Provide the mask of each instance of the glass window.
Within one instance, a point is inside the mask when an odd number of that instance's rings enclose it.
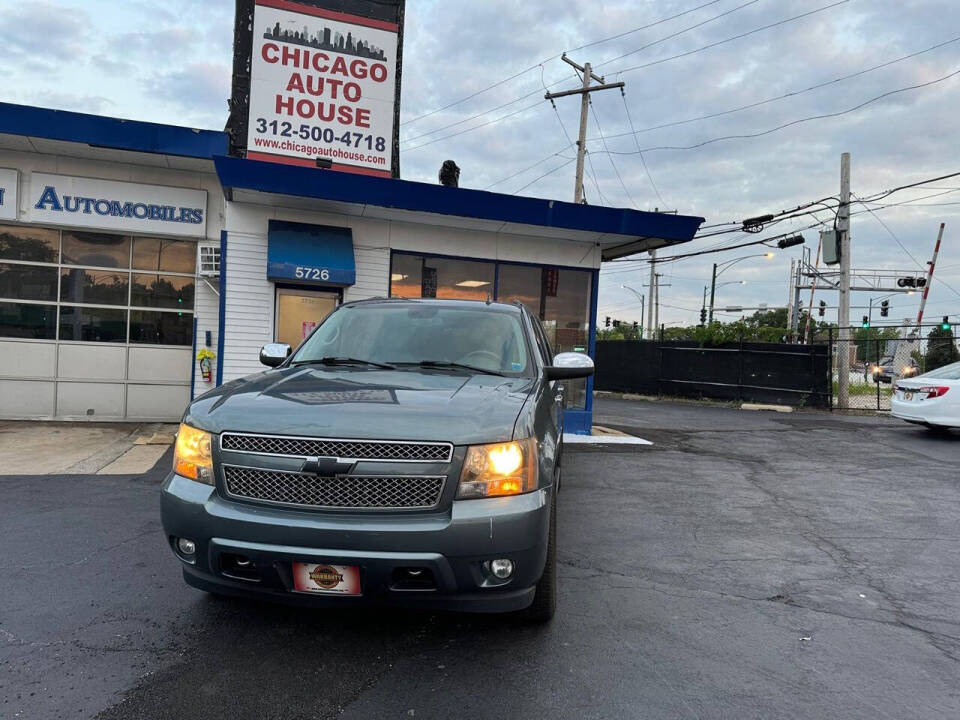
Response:
[[[55,230],[4,225],[0,225],[0,258],[15,260],[52,263],[58,263],[59,239],[59,232]]]
[[[102,267],[129,268],[130,260],[130,237],[124,236],[85,232],[72,232],[64,231],[62,238],[62,263],[69,265],[80,265]]]
[[[122,305],[127,305],[128,293],[129,274],[125,272],[98,271],[75,268],[62,268],[61,273],[60,298],[62,302],[93,304]]]
[[[24,304],[8,302],[0,302],[0,337],[39,339],[56,339],[56,321],[57,309],[55,305]]]
[[[0,262],[0,297],[14,299],[56,301],[57,291],[57,267],[36,266],[4,263]]]
[[[194,279],[189,277],[162,275],[152,275],[133,273],[133,284],[131,292],[131,305],[138,306],[188,310],[193,310],[195,284]]]
[[[193,274],[195,271],[197,243],[189,241],[154,238],[134,237],[133,242],[133,269],[150,270]]]
[[[60,307],[60,320],[59,324],[61,340],[99,342],[126,342],[127,318],[127,309],[108,309],[65,306]]]
[[[541,304],[544,268],[518,265],[500,264],[498,272],[498,300],[508,303],[518,301],[525,305],[535,317],[540,317],[542,310]]]
[[[526,340],[518,313],[506,311],[383,303],[344,307],[330,315],[300,348],[294,358],[295,362],[317,360],[324,357],[346,357],[400,365],[430,361],[459,363],[512,376],[527,374],[529,365]]]
[[[164,312],[131,310],[130,329],[130,343],[172,345],[192,346],[193,315],[189,313]]]
[[[574,351],[586,352],[588,348],[591,293],[591,275],[589,271],[550,268],[545,270],[545,311],[543,315],[543,325],[554,353]],[[585,409],[586,395],[586,379],[564,381],[567,389],[567,407],[571,409]]]
[[[495,267],[495,263],[444,258],[415,256],[398,254],[393,256],[393,267],[391,275],[391,295],[397,297],[432,297],[450,299],[482,300],[493,296]]]
[[[391,277],[391,288],[390,293],[391,297],[412,298],[421,298],[422,278],[421,274],[423,261],[421,256],[401,254],[394,254],[392,258]]]

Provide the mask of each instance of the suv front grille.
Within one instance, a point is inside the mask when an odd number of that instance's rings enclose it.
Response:
[[[281,456],[312,457],[330,457],[348,460],[364,460],[410,462],[451,462],[453,447],[450,443],[426,442],[376,441],[312,438],[224,433],[221,437],[221,450]]]
[[[445,476],[342,476],[328,477],[233,466],[223,466],[227,492],[232,496],[265,502],[316,507],[340,508],[409,509],[434,507],[439,503],[445,480]]]

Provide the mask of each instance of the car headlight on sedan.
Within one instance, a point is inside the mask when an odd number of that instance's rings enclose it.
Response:
[[[181,423],[178,432],[176,440],[173,466],[176,473],[193,480],[210,485],[214,485],[212,454],[212,438],[211,434],[185,424]]]
[[[484,445],[470,446],[467,451],[460,478],[456,499],[471,499],[516,495],[536,490],[538,482],[536,444],[532,437],[521,440]]]

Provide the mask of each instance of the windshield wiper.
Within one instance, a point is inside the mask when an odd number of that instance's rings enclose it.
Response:
[[[458,369],[480,374],[484,374],[500,376],[506,376],[502,372],[460,363],[455,362],[428,360],[414,362],[394,363],[397,365],[414,365],[425,368],[448,369]]]
[[[319,364],[331,366],[344,366],[357,365],[373,367],[384,369],[395,369],[393,365],[366,360],[346,357],[336,357],[328,356],[318,359],[297,361],[290,364],[295,365]]]

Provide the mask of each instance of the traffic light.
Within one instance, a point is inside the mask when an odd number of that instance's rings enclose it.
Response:
[[[781,239],[777,243],[778,248],[782,249],[806,243],[803,235],[796,235]]]
[[[924,288],[926,285],[928,280],[924,277],[911,277],[901,277],[897,279],[897,287]]]
[[[706,324],[707,314],[706,308],[701,308],[700,313],[700,325],[703,326]]]
[[[610,316],[605,316],[605,328],[610,328],[611,326],[611,320]]]
[[[636,329],[638,328],[638,321],[633,321],[633,328]]]
[[[618,328],[620,325],[621,324],[619,320],[615,319],[612,322],[613,327]]]
[[[821,300],[820,302],[819,300],[819,306],[818,313],[819,317],[824,317],[827,305],[825,301]]]
[[[951,324],[949,320],[949,316],[945,315],[942,320],[941,327],[942,330],[947,331],[951,330]]]
[[[890,306],[889,300],[884,300],[881,304],[881,317],[888,317],[889,313],[889,304]]]
[[[862,318],[861,327],[865,329],[866,329],[870,328],[870,324],[869,317],[865,314]]]

